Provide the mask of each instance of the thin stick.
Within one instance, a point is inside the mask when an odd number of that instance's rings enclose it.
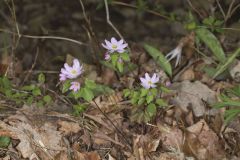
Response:
[[[225,21],[226,16],[225,12],[224,12],[222,7],[219,1],[220,0],[216,0],[218,6],[223,16],[223,17]]]
[[[49,39],[62,40],[71,42],[75,43],[79,45],[83,45],[88,46],[88,44],[84,43],[83,42],[68,38],[64,37],[54,36],[39,36],[29,35],[23,34],[19,34],[20,37],[22,37],[34,39]],[[8,30],[2,29],[0,29],[0,32],[9,33],[7,34],[19,35],[16,33]]]
[[[107,22],[113,29],[118,35],[120,38],[124,40],[123,36],[121,34],[118,30],[112,23],[110,19],[109,10],[108,4],[107,0],[104,0],[106,13],[106,18]]]
[[[235,0],[232,0],[232,1],[228,9],[225,19],[225,24],[226,22],[231,16],[231,12],[233,5],[235,2]]]
[[[190,0],[187,0],[187,1],[189,5],[200,17],[200,18],[204,18],[204,17],[193,5]]]
[[[34,62],[31,67],[31,68],[28,73],[25,77],[22,83],[22,86],[24,84],[27,79],[28,79],[34,68],[36,64],[36,63],[38,56],[39,50],[38,48],[35,56]]]
[[[101,109],[98,105],[94,99],[93,101],[94,103],[98,109],[102,114],[113,126],[118,133],[120,133],[123,138],[128,145],[131,146],[131,145],[125,136],[117,127],[112,121]]]
[[[147,9],[145,10],[144,8],[144,12],[145,11],[152,14],[160,17],[167,20],[169,20],[171,19],[167,16],[161,14],[157,12]],[[124,6],[131,8],[137,9],[138,7],[134,5],[128,4],[123,2],[113,1],[112,4],[114,4]]]

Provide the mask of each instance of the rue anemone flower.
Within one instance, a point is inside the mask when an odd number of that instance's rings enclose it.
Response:
[[[76,59],[73,60],[73,64],[74,65],[70,66],[66,63],[65,62],[63,69],[62,67],[61,72],[59,76],[60,76],[60,81],[63,81],[67,79],[72,79],[76,78],[80,75],[82,74],[83,70],[83,68],[81,64],[80,66],[80,62]]]
[[[181,60],[182,48],[183,46],[182,45],[178,45],[177,47],[166,55],[166,57],[168,60],[169,61],[170,61],[175,58],[176,58],[176,60],[175,67],[179,65],[177,64],[180,64]]]
[[[67,78],[65,74],[61,73],[59,75],[60,79],[58,80],[62,81],[65,81]]]
[[[106,53],[104,57],[104,58],[106,61],[111,59],[111,58],[110,54]]]
[[[141,77],[140,80],[141,80],[141,84],[145,89],[154,88],[156,87],[156,83],[160,82],[159,81],[159,78],[161,77],[157,76],[157,75],[155,72],[151,78],[148,73],[145,73],[145,77]]]
[[[80,88],[80,83],[78,82],[71,82],[71,85],[69,89],[75,91],[73,92],[77,92]]]
[[[118,53],[122,53],[126,50],[124,49],[129,45],[126,43],[124,43],[123,39],[122,39],[118,41],[117,42],[116,38],[112,37],[111,40],[112,41],[105,40],[105,44],[103,43],[102,42],[102,46],[107,49],[109,53],[118,52]]]

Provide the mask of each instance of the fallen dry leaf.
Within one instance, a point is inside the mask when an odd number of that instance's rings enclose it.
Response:
[[[81,128],[80,127],[78,123],[74,122],[69,122],[60,120],[57,122],[61,127],[58,129],[64,133],[64,135],[68,135],[70,133],[75,133],[79,132]]]
[[[174,148],[180,152],[181,152],[183,147],[184,141],[184,136],[182,131],[178,128],[174,127],[170,127],[166,125],[159,124],[157,125],[160,132],[159,138],[161,141],[163,149],[168,150],[172,148]]]
[[[212,104],[216,102],[216,93],[210,89],[205,85],[198,81],[194,82],[184,81],[180,83],[175,83],[170,87],[175,90],[177,90],[176,91],[178,95],[172,99],[173,104],[181,108],[184,112],[188,112],[190,107],[193,111],[193,114],[197,117],[204,116],[202,115],[206,114],[206,110],[205,105],[203,101],[208,102],[206,103]]]
[[[195,74],[192,67],[189,68],[182,73],[179,78],[179,82],[180,81],[188,80],[191,81],[195,79]]]
[[[196,159],[202,160],[209,159],[222,159],[226,158],[225,156],[225,152],[222,144],[216,133],[215,133],[209,128],[207,124],[204,120],[200,120],[200,121],[193,125],[187,128],[188,134],[187,132],[186,140],[186,144],[189,149],[190,151],[191,149],[192,154],[198,158]]]

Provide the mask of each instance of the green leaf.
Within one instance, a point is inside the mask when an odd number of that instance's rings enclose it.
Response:
[[[77,116],[83,112],[87,107],[86,105],[82,104],[76,104],[78,105],[73,105],[74,114],[73,112],[73,114]]]
[[[160,65],[165,72],[170,76],[172,76],[172,71],[171,64],[169,62],[161,52],[157,49],[147,44],[144,45],[145,50],[149,53],[158,64],[159,65]]]
[[[4,76],[4,77],[1,78],[0,85],[2,85],[5,89],[9,89],[12,88],[11,82],[10,82],[8,78]]]
[[[240,48],[239,48],[227,59],[227,61],[223,63],[225,64],[220,64],[217,69],[217,70],[214,75],[213,78],[213,79],[217,77],[218,75],[222,73],[227,69],[229,65],[233,63],[233,62],[236,58],[239,54],[240,56]]]
[[[240,112],[240,109],[229,109],[231,110],[226,110],[224,115],[225,123],[227,123],[227,124],[232,120],[237,117]]]
[[[45,75],[42,73],[41,72],[38,76],[38,83],[42,84],[45,83]]]
[[[220,108],[229,106],[233,106],[240,107],[240,101],[229,100],[225,102],[220,102],[213,105],[214,108]]]
[[[114,93],[114,90],[109,87],[105,85],[102,85],[98,84],[95,86],[97,87],[92,90],[93,91],[95,96],[97,96],[101,94],[110,94]]]
[[[29,96],[31,97],[28,97],[26,103],[27,105],[31,105],[33,102],[33,96]]]
[[[145,102],[145,98],[140,98],[137,103],[139,105],[141,105]]]
[[[0,148],[7,148],[9,145],[11,141],[12,140],[8,137],[6,136],[0,136]]]
[[[169,105],[162,99],[157,99],[156,102],[156,104],[160,106],[161,107],[165,107]]]
[[[116,66],[119,58],[118,54],[111,54],[111,59],[113,67],[114,66]]]
[[[228,89],[229,92],[239,97],[240,97],[240,84],[235,86],[231,89]]]
[[[124,53],[120,53],[120,57],[125,61],[130,61],[129,54],[125,52]]]
[[[188,30],[192,30],[196,28],[197,26],[196,22],[189,22],[191,23],[187,23],[184,27]]]
[[[154,98],[154,96],[152,95],[148,95],[146,99],[147,103],[148,104],[152,102]]]
[[[157,96],[158,90],[155,88],[154,88],[150,89],[151,96],[152,94],[154,98],[155,97]]]
[[[138,96],[140,96],[140,92],[134,91],[132,95],[131,103],[134,104],[136,104],[138,101],[140,97]]]
[[[117,62],[117,67],[120,73],[124,72],[123,71],[123,67],[124,67],[122,62]]]
[[[149,113],[150,117],[151,117],[156,114],[156,105],[151,103],[151,105],[150,103],[147,107],[147,112]]]
[[[171,93],[172,91],[166,87],[162,86],[161,85],[160,89],[162,92],[167,93]]]
[[[42,94],[40,89],[39,88],[34,88],[36,89],[32,90],[32,93],[34,96],[38,96]]]
[[[140,93],[141,91],[140,97],[143,97],[147,95],[149,90],[144,88],[141,88]]]
[[[29,85],[27,85],[22,87],[21,89],[26,91],[30,91],[34,90],[36,86],[33,84]]]
[[[44,102],[41,100],[40,99],[37,103],[37,107],[43,107],[44,106]]]
[[[97,86],[95,82],[91,80],[87,79],[85,81],[85,86],[90,89],[95,89]]]
[[[123,92],[124,97],[128,97],[131,93],[132,92],[128,89],[124,89]]]
[[[80,94],[83,99],[89,102],[94,98],[94,96],[93,92],[89,89],[85,87],[80,89]]]
[[[69,89],[71,85],[71,81],[70,80],[66,80],[63,84],[62,91],[62,93],[66,93]]]
[[[226,59],[225,54],[221,46],[219,41],[218,40],[214,35],[214,34],[207,29],[205,28],[198,28],[200,29],[196,29],[196,33],[200,40],[204,42],[210,49],[213,53],[216,58],[222,63],[224,63]]]
[[[115,71],[117,71],[117,70],[114,65],[108,62],[104,61],[100,61],[101,64]]]
[[[46,95],[43,97],[43,101],[47,104],[48,104],[52,102],[52,97],[50,95]]]

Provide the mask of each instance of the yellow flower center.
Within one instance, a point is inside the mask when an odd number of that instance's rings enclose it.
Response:
[[[72,70],[71,72],[73,75],[77,74],[77,71],[76,70]]]
[[[113,50],[114,49],[117,49],[117,45],[112,45]]]
[[[154,84],[150,81],[148,81],[148,84],[150,85]]]

